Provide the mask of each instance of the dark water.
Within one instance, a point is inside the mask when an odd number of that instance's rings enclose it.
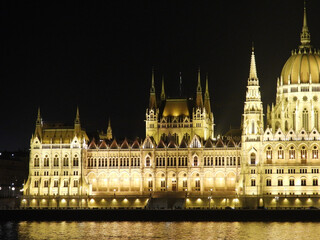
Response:
[[[258,222],[28,222],[0,222],[0,239],[36,239],[34,240],[43,239],[85,239],[89,240],[94,239],[100,240],[105,239],[178,239],[190,239],[194,240],[203,239],[270,239],[276,240],[287,239],[293,240],[310,239],[320,239],[320,223],[313,223],[299,222],[295,223],[283,222],[272,222],[268,223]]]

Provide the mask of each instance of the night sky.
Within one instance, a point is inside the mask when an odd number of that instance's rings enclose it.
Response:
[[[145,137],[145,113],[148,103],[151,80],[151,70],[154,65],[156,90],[160,95],[162,74],[164,76],[167,95],[173,97],[179,95],[179,73],[181,71],[183,94],[189,97],[195,97],[197,80],[197,69],[200,65],[203,90],[205,86],[205,74],[208,72],[211,102],[216,124],[216,135],[225,133],[231,126],[235,128],[240,126],[241,117],[249,72],[251,46],[254,41],[258,76],[260,83],[265,113],[267,105],[275,101],[276,80],[292,50],[299,46],[303,15],[303,0],[263,1],[234,1],[217,0],[213,1],[110,1],[80,3],[76,1],[60,4],[50,1],[42,1],[46,4],[33,1],[2,1],[1,6],[0,38],[1,56],[0,77],[1,81],[0,96],[1,115],[0,120],[0,150],[29,149],[31,135],[34,131],[38,107],[40,107],[43,121],[73,123],[77,106],[79,106],[81,123],[88,133],[94,133],[98,130],[106,130],[109,116],[116,139]],[[320,14],[320,0],[307,1],[308,24],[311,35],[311,43],[316,47],[320,47]]]

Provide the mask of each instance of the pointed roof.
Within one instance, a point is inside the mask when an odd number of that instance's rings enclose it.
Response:
[[[256,64],[254,52],[254,46],[252,45],[251,63],[250,64],[249,80],[256,80],[258,79],[257,74]]]
[[[214,145],[211,139],[209,137],[204,146],[206,148],[210,148],[214,147]]]
[[[106,140],[102,140],[99,146],[99,149],[107,149],[107,145],[105,141]]]
[[[161,138],[157,146],[157,148],[166,148],[166,146],[163,140]]]
[[[93,138],[88,147],[90,149],[96,149],[97,147],[95,141],[95,139]]]
[[[129,145],[127,139],[125,138],[120,147],[122,149],[128,149],[129,147]]]
[[[200,66],[198,69],[198,81],[196,95],[196,106],[202,108],[203,106],[202,90],[201,84],[200,73]]]
[[[119,147],[117,143],[116,139],[114,139],[110,146],[110,149],[118,149]]]
[[[156,99],[155,87],[154,82],[154,69],[152,66],[152,74],[151,83],[150,94],[149,105],[149,109],[152,109],[157,108]]]
[[[184,137],[181,141],[180,146],[179,144],[179,148],[188,148],[188,145]]]
[[[161,101],[164,101],[166,98],[164,84],[164,76],[162,76],[162,83],[161,96],[160,94]]]
[[[140,145],[138,139],[137,139],[133,142],[131,147],[134,149],[139,149],[140,147]]]
[[[302,31],[300,35],[300,39],[301,43],[300,48],[309,47],[310,47],[310,41],[311,43],[310,34],[307,24],[307,20],[306,5],[306,1],[304,1],[304,11],[303,24]]]
[[[204,105],[207,113],[210,114],[211,110],[210,97],[209,93],[208,80],[208,74],[206,74],[206,86],[205,90]]]

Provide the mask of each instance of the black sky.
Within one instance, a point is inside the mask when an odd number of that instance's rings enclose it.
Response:
[[[166,91],[169,96],[176,96],[179,91],[179,72],[182,73],[184,94],[194,98],[197,81],[197,67],[201,68],[203,88],[206,73],[208,73],[212,107],[215,118],[216,134],[224,133],[230,126],[239,127],[242,114],[249,68],[252,42],[254,42],[258,75],[260,81],[264,110],[275,98],[276,80],[292,49],[297,48],[299,44],[303,13],[303,0],[263,1],[233,1],[217,0],[207,1],[108,1],[80,3],[76,1],[61,4],[54,1],[43,1],[39,3],[32,1],[1,1],[1,72],[0,104],[1,108],[0,127],[0,150],[28,149],[31,135],[34,130],[38,106],[44,121],[56,121],[73,123],[77,106],[79,106],[82,126],[89,132],[105,130],[110,116],[114,135],[119,139],[145,136],[145,112],[148,102],[152,65],[155,69],[156,89],[160,94],[161,78],[164,74]],[[320,15],[320,1],[311,0],[307,2],[308,22],[312,44],[316,47],[320,47]]]

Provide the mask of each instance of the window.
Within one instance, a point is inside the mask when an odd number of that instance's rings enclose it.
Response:
[[[75,155],[73,159],[73,166],[79,166],[79,159],[77,155]]]
[[[251,169],[251,174],[255,174],[255,169]]]
[[[74,171],[73,174],[75,176],[79,175],[78,174],[78,171]]]
[[[45,180],[44,182],[44,186],[46,189],[49,185],[49,184],[48,180]]]
[[[64,176],[68,176],[68,171],[64,171],[63,174]]]
[[[194,156],[193,162],[193,166],[198,166],[198,157],[196,156]]]
[[[200,189],[200,181],[201,180],[197,179],[195,181],[195,187],[196,189],[194,190],[199,191]]]
[[[187,188],[187,180],[183,180],[183,188]]]
[[[284,169],[277,169],[277,174],[283,174],[284,173]]]
[[[302,146],[301,153],[301,160],[306,160],[307,158],[307,151],[305,147],[306,146]]]
[[[312,150],[312,158],[314,159],[318,159],[318,150],[316,146],[314,146]]]
[[[251,153],[250,158],[250,164],[254,165],[255,163],[256,165],[256,157],[255,153]]]
[[[315,168],[311,170],[313,174],[314,173],[319,173],[319,169]]]
[[[251,179],[251,186],[256,186],[256,182],[255,179]]]
[[[165,180],[161,180],[161,188],[165,188],[166,187]]]
[[[62,186],[67,187],[68,187],[68,181],[66,180],[64,180],[64,185]]]
[[[34,181],[34,185],[35,189],[37,187],[39,187],[39,181],[37,180]]]
[[[58,171],[54,171],[54,176],[58,176]]]
[[[73,187],[78,187],[78,180],[74,180],[73,183]]]
[[[319,115],[317,110],[315,110],[314,113],[314,126],[318,131],[319,129],[319,124],[318,126],[319,120]]]
[[[69,160],[67,155],[65,155],[65,157],[63,159],[63,166],[69,166]]]
[[[54,187],[58,187],[58,180],[54,180]]]
[[[271,179],[266,179],[266,186],[271,186]]]
[[[305,108],[302,113],[302,126],[307,132],[309,128],[308,127],[308,112]]]
[[[306,186],[306,179],[301,179],[301,186]]]
[[[300,173],[307,173],[307,169],[306,169],[302,168],[304,169],[300,169]]]
[[[284,151],[282,147],[280,146],[278,150],[278,159],[284,159]]]
[[[153,183],[152,179],[149,179],[148,184],[148,188],[152,188],[153,187]]]
[[[58,167],[59,165],[59,160],[58,155],[55,155],[54,160],[53,158],[54,163],[54,167]]]
[[[150,167],[151,165],[150,161],[150,157],[147,157],[146,160],[146,167]]]
[[[271,147],[268,147],[266,152],[266,156],[267,162],[271,161],[272,159],[272,151]]]
[[[34,167],[39,167],[39,158],[37,154],[34,159]]]
[[[295,183],[294,179],[290,179],[289,182],[289,186],[294,186],[295,184]]]
[[[313,179],[313,186],[318,186],[318,179]]]
[[[282,179],[278,179],[278,186],[283,186],[283,180]]]
[[[293,146],[291,146],[289,150],[289,159],[295,159],[295,150]]]
[[[288,173],[291,174],[295,174],[295,169],[288,169]]]
[[[48,155],[45,155],[44,160],[44,167],[49,167],[49,160]]]

